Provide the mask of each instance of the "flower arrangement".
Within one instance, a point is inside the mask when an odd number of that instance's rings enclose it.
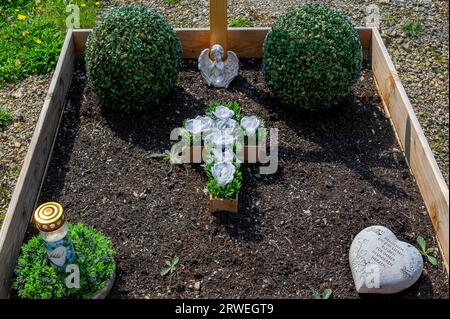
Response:
[[[234,144],[243,144],[245,145],[252,144],[256,145],[256,141],[265,141],[266,133],[263,120],[255,115],[247,116],[243,116],[239,110],[239,104],[235,102],[230,102],[223,104],[213,102],[208,107],[205,116],[198,116],[192,119],[188,119],[184,121],[183,126],[184,131],[183,138],[187,146],[209,144],[230,144],[232,139]],[[249,139],[253,139],[251,143]]]
[[[241,161],[238,155],[246,143],[244,137],[265,137],[264,121],[256,116],[243,116],[240,112],[239,104],[235,102],[229,102],[225,104],[214,102],[209,105],[206,111],[206,115],[186,120],[183,126],[185,130],[183,137],[188,147],[195,145],[202,145],[202,149],[204,153],[205,166],[205,171],[208,178],[205,191],[210,194],[211,198],[226,200],[236,200],[239,191],[242,183],[242,174],[240,170]]]

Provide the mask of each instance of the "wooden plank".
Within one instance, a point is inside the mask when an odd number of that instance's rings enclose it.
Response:
[[[88,37],[92,30],[90,29],[74,29],[73,31],[72,29],[75,49],[77,56],[79,56],[83,54],[86,48],[86,42]]]
[[[433,224],[443,257],[445,267],[448,274],[449,250],[449,190],[435,159],[405,91],[380,35],[377,29],[373,29],[372,39],[372,70],[387,114],[390,118],[398,139],[419,189]]]
[[[228,43],[229,49],[237,53],[240,58],[262,58],[262,48],[265,37],[270,28],[228,28]],[[197,59],[202,50],[209,47],[209,28],[193,28],[191,29],[176,29],[177,36],[180,40],[183,48],[183,58],[190,58]],[[73,31],[74,35],[75,45],[77,54],[82,54],[85,49],[85,44],[88,36],[91,30],[87,29],[78,29]],[[361,43],[365,50],[370,49],[372,29],[364,27],[362,28],[357,28]]]
[[[228,47],[228,38],[227,25],[228,27],[227,18],[227,0],[210,0],[210,6],[209,10],[210,14],[210,28],[211,32],[210,41],[210,48],[215,44],[220,44],[223,48],[226,54]],[[226,55],[225,53],[224,59],[226,59]]]
[[[199,56],[202,50],[209,47],[209,29],[176,29],[177,37],[181,40],[182,48],[182,57],[186,59],[189,58],[198,59]]]
[[[238,194],[237,194],[235,199],[231,199],[229,200],[227,199],[215,198],[210,195],[208,204],[209,210],[211,213],[216,212],[220,212],[220,211],[224,212],[237,213],[238,211]]]
[[[66,36],[58,62],[42,109],[26,156],[15,188],[5,218],[0,234],[0,298],[6,298],[9,294],[13,272],[21,246],[41,189],[50,160],[55,139],[64,108],[66,94],[70,86],[74,70],[75,50],[71,29]]]
[[[356,29],[358,33],[363,50],[369,50],[371,46],[372,40],[372,28],[370,27],[357,27]]]

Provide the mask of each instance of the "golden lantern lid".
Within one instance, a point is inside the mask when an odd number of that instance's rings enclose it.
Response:
[[[59,203],[55,202],[49,202],[42,204],[35,210],[34,217],[34,223],[39,230],[46,232],[51,232],[56,230],[60,228],[64,224],[66,219],[65,214],[63,208]]]

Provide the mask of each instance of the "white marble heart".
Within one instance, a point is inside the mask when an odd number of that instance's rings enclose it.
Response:
[[[394,233],[387,228],[382,226],[371,226],[361,231],[354,239],[351,245],[349,255],[350,266],[356,289],[358,293],[370,293],[387,294],[399,292],[409,287],[415,283],[421,275],[423,267],[423,259],[419,251],[413,246],[409,244],[398,240]]]
[[[55,264],[57,266],[61,267],[65,264],[66,260],[67,250],[65,246],[61,246],[55,249],[50,252],[48,252],[48,256],[51,262]]]

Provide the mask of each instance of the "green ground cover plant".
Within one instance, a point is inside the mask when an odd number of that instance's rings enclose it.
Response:
[[[10,124],[12,120],[12,116],[9,110],[0,107],[0,132]]]
[[[94,293],[104,288],[107,282],[112,278],[116,268],[114,258],[115,252],[109,239],[93,228],[80,224],[69,224],[69,230],[75,250],[77,258],[74,264],[78,265],[80,270],[80,288],[67,288],[65,284],[67,273],[63,271],[59,271],[50,264],[47,255],[44,241],[39,235],[34,237],[22,246],[21,252],[15,270],[15,279],[13,283],[13,288],[17,290],[19,297],[30,299],[79,298],[91,298]]]
[[[80,28],[90,28],[95,24],[96,12],[101,5],[101,1],[86,0],[4,0],[0,5],[0,84],[17,80],[31,74],[43,74],[51,72],[56,65],[66,32],[66,19],[72,13],[65,10],[72,4],[77,5],[80,11]]]

